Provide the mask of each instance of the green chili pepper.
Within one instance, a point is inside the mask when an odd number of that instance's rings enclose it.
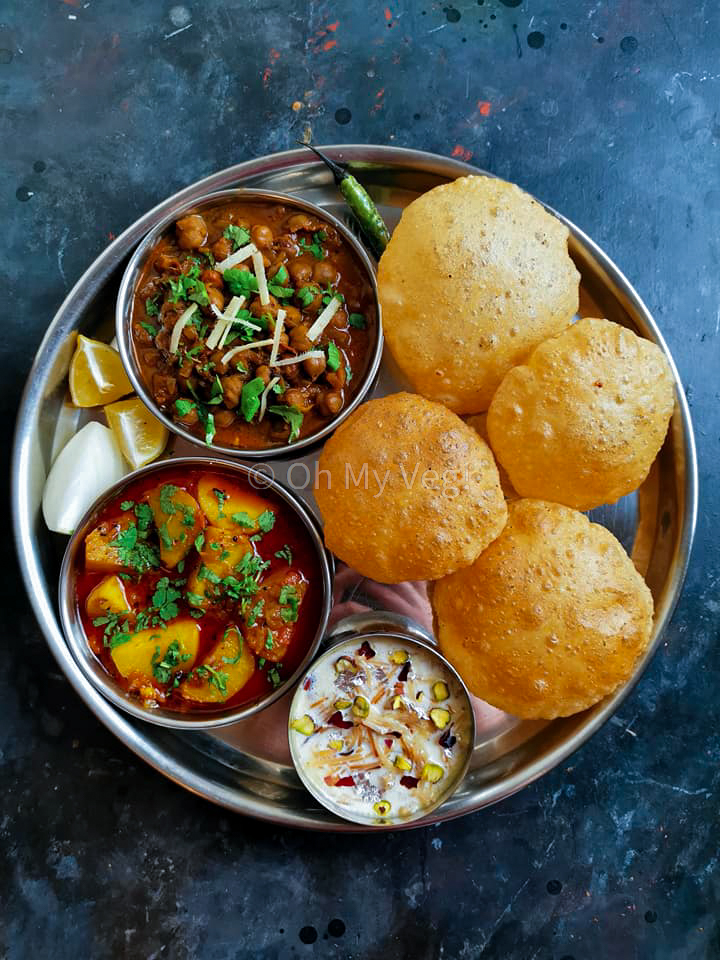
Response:
[[[333,174],[335,181],[347,203],[354,214],[362,230],[377,256],[381,255],[390,239],[390,234],[386,225],[369,194],[356,178],[340,165],[336,163],[311,144],[297,141],[310,149],[323,161]]]

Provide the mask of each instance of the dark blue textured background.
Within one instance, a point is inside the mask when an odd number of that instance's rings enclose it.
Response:
[[[618,716],[563,767],[503,805],[437,828],[388,836],[336,837],[296,833],[233,816],[192,797],[151,771],[111,738],[72,694],[46,648],[23,595],[6,527],[1,585],[4,648],[0,687],[0,957],[342,958],[431,960],[696,960],[720,957],[718,853],[719,711],[718,401],[720,365],[720,57],[720,9],[711,0],[523,0],[343,2],[189,0],[183,4],[122,0],[5,0],[0,11],[0,179],[2,316],[0,406],[6,451],[19,394],[38,341],[67,290],[111,237],[176,188],[232,163],[286,147],[308,127],[318,142],[386,142],[457,155],[519,183],[566,214],[599,242],[630,276],[662,326],[686,385],[699,441],[702,505],[694,558],[683,598],[661,650]],[[314,944],[300,941],[304,926],[318,931]]]

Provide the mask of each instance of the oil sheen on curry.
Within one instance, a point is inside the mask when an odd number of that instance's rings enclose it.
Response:
[[[246,449],[267,449],[285,445],[316,433],[343,410],[362,380],[378,327],[373,290],[355,253],[332,224],[275,202],[225,202],[199,213],[186,214],[154,245],[135,290],[132,320],[132,342],[142,378],[161,411],[203,440]]]
[[[311,539],[290,506],[269,491],[255,492],[242,476],[218,471],[180,471],[171,467],[132,483],[102,511],[78,555],[77,604],[90,648],[121,687],[148,705],[185,712],[210,711],[254,702],[282,684],[301,663],[313,641],[322,597],[321,572]]]

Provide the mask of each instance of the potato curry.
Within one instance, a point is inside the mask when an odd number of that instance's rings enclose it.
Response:
[[[321,575],[315,549],[306,530],[289,505],[269,491],[255,492],[242,476],[230,472],[168,468],[133,482],[105,508],[86,537],[77,578],[77,601],[88,643],[107,671],[126,690],[147,704],[184,712],[203,711],[251,703],[281,685],[302,661],[314,639],[322,595]]]

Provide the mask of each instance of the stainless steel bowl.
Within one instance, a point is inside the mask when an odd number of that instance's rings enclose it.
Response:
[[[476,733],[476,724],[472,698],[465,683],[455,669],[440,652],[433,636],[408,617],[385,611],[373,611],[348,616],[334,625],[327,637],[328,648],[307,669],[295,691],[290,708],[290,720],[299,713],[298,700],[301,695],[304,678],[329,658],[337,656],[342,648],[355,649],[365,641],[371,644],[381,640],[396,640],[410,649],[419,649],[439,662],[456,681],[465,699],[470,723],[470,732],[462,766],[432,802],[406,817],[388,816],[380,820],[353,814],[332,800],[330,796],[319,789],[308,775],[298,751],[298,737],[289,732],[290,753],[296,772],[305,787],[319,803],[336,816],[369,829],[385,828],[409,824],[427,817],[454,794],[465,778],[472,756]]]
[[[164,727],[192,730],[217,728],[248,717],[267,707],[288,691],[311,662],[325,632],[332,602],[332,576],[331,563],[314,520],[300,501],[282,485],[246,465],[219,459],[186,457],[149,465],[133,472],[114,485],[99,497],[83,517],[67,546],[61,567],[59,583],[59,603],[61,620],[70,650],[86,679],[113,704],[133,716]],[[322,579],[322,604],[316,631],[307,653],[295,671],[276,689],[254,702],[207,713],[183,714],[158,707],[147,707],[138,699],[122,689],[91,650],[79,614],[76,597],[77,558],[88,532],[93,528],[106,505],[139,478],[169,470],[175,473],[184,467],[231,472],[254,479],[257,489],[271,491],[287,503],[302,522],[315,548]]]
[[[190,202],[178,203],[157,223],[136,248],[128,263],[121,282],[116,304],[116,334],[119,351],[126,371],[134,388],[146,406],[174,433],[193,443],[213,452],[249,459],[264,459],[292,455],[302,449],[319,442],[330,434],[360,405],[375,382],[381,361],[383,346],[381,311],[378,295],[375,268],[365,248],[344,224],[326,209],[298,197],[261,190],[238,188],[210,193]],[[224,200],[273,202],[280,203],[298,211],[309,213],[333,226],[351,248],[365,272],[373,293],[377,317],[376,340],[372,345],[361,381],[352,399],[342,411],[316,432],[293,443],[262,449],[245,449],[218,443],[208,444],[159,409],[142,377],[135,360],[131,334],[132,311],[135,289],[148,254],[167,229],[181,216],[190,213],[200,213]]]

